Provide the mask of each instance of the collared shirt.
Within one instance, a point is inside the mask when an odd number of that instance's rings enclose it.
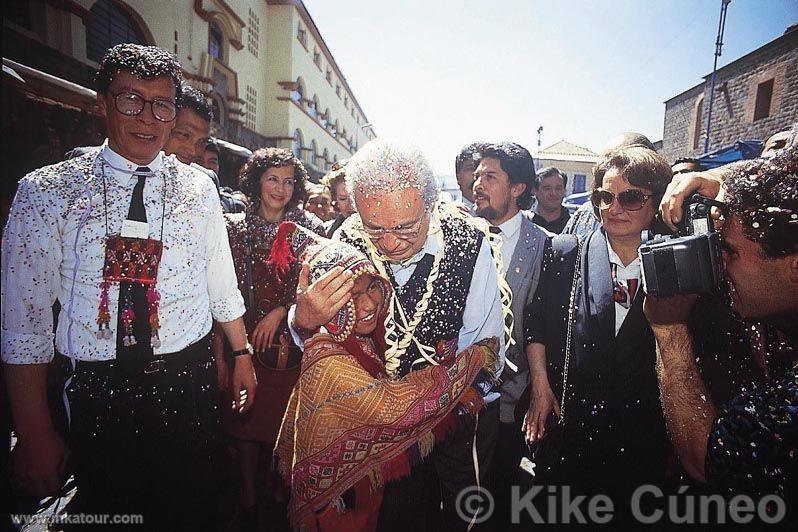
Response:
[[[106,142],[98,151],[32,172],[21,180],[5,230],[2,247],[2,361],[14,364],[48,363],[53,357],[52,305],[57,298],[62,305],[55,340],[58,351],[79,360],[105,360],[115,358],[119,284],[111,284],[109,292],[111,339],[96,338],[106,234],[118,234],[128,212],[136,179],[132,174],[138,166],[111,150]],[[147,165],[154,174],[146,178],[143,195],[151,239],[160,239],[163,221],[163,255],[156,285],[161,297],[159,312],[161,346],[153,351],[158,354],[177,352],[202,338],[211,329],[212,317],[224,323],[244,315],[244,302],[238,288],[217,190],[208,176],[160,153]]]
[[[502,274],[506,275],[520,235],[520,231],[522,220],[522,215],[519,210],[514,216],[498,226],[501,232],[499,233],[502,239],[502,245],[501,249],[503,262]]]
[[[560,234],[564,229],[570,218],[570,214],[567,208],[561,206],[561,209],[559,217],[551,221],[546,220],[542,215],[537,212],[533,212],[533,222],[547,230],[555,234]]]
[[[505,361],[504,322],[502,312],[502,306],[498,286],[498,276],[488,242],[483,238],[474,269],[463,315],[463,324],[458,335],[458,353],[480,340],[495,336],[500,339],[500,348],[497,375],[501,374]],[[439,250],[438,238],[429,233],[422,249],[412,257],[400,263],[387,262],[397,284],[401,286],[408,282],[417,265],[426,254],[436,254]],[[299,347],[303,345],[301,339],[291,325],[291,336]],[[487,404],[499,398],[498,392],[491,392],[484,398]],[[293,324],[296,306],[292,305],[289,310],[288,319],[289,325]]]
[[[610,263],[616,265],[617,269],[617,278],[622,280],[635,279],[641,280],[641,268],[639,256],[635,258],[632,262],[625,266],[618,255],[613,249],[607,238],[607,245]],[[614,302],[615,314],[615,334],[617,335],[629,311],[630,310],[618,302]]]

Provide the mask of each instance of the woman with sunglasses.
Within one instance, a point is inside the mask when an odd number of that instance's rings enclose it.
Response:
[[[630,508],[630,497],[635,488],[644,484],[662,484],[666,472],[667,438],[659,401],[655,362],[654,336],[642,312],[643,296],[638,249],[641,243],[641,232],[651,227],[658,203],[672,177],[668,163],[655,152],[643,147],[626,147],[607,152],[594,169],[594,189],[591,200],[602,226],[579,240],[573,235],[557,236],[551,241],[545,255],[535,300],[525,309],[526,347],[532,373],[530,406],[523,426],[528,442],[535,445],[536,483],[571,486],[572,492],[612,495],[618,521],[620,509]]]

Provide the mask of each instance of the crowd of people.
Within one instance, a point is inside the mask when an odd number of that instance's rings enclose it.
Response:
[[[454,158],[462,201],[442,202],[431,167],[417,148],[377,138],[313,184],[301,160],[286,148],[258,148],[242,167],[236,192],[219,186],[219,146],[210,138],[212,110],[203,95],[183,82],[180,66],[170,54],[156,47],[122,44],[108,50],[97,71],[98,103],[109,135],[102,146],[75,148],[63,162],[34,171],[21,180],[2,239],[2,362],[15,442],[9,464],[15,492],[35,497],[59,496],[69,474],[77,487],[68,514],[142,515],[140,530],[506,530],[543,525],[520,505],[519,487],[545,486],[531,501],[545,522],[563,524],[552,494],[604,495],[614,506],[610,527],[635,531],[640,517],[629,506],[641,485],[683,495],[680,485],[722,498],[775,496],[759,518],[795,525],[798,482],[798,127],[771,136],[760,158],[707,171],[691,158],[668,163],[641,133],[624,133],[610,140],[594,169],[591,200],[572,214],[562,205],[568,177],[556,167],[536,169],[530,152],[514,142],[474,142]],[[645,232],[673,233],[685,216],[683,202],[696,193],[723,203],[712,218],[720,234],[724,280],[717,295],[647,296],[639,251]],[[69,372],[55,395],[63,395],[65,430],[48,402],[48,366],[59,361]],[[462,504],[473,489],[481,495],[480,504]],[[643,506],[650,515],[663,501],[646,501]],[[232,491],[233,509],[221,503]]]

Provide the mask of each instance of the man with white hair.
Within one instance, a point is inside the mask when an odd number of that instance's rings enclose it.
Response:
[[[485,338],[500,337],[498,376],[504,365],[505,303],[509,303],[492,253],[486,225],[482,228],[470,217],[438,202],[438,189],[431,169],[420,151],[377,139],[366,144],[348,163],[346,177],[347,188],[355,203],[356,213],[347,219],[336,234],[336,238],[352,244],[369,256],[378,271],[391,280],[394,290],[386,326],[386,367],[391,377],[398,378],[442,360]],[[431,457],[417,466],[409,477],[387,486],[378,528],[382,530],[420,530],[425,528],[426,510],[438,495],[434,478],[437,473],[444,510],[442,530],[464,530],[468,524],[459,518],[454,504],[459,492],[477,483],[472,450],[473,440],[476,435],[480,482],[484,479],[495,447],[499,408],[499,394],[490,390],[491,382],[483,388],[486,406],[479,413],[476,425],[466,422],[444,443],[438,446]],[[296,305],[288,315],[293,329],[306,338],[328,322],[349,299],[352,282],[350,274],[336,270],[307,287],[307,271],[302,271]]]

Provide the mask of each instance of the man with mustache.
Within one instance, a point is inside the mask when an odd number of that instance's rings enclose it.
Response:
[[[529,152],[517,143],[503,142],[484,146],[476,156],[477,167],[475,173],[474,193],[476,214],[491,223],[490,231],[501,239],[502,272],[512,292],[513,327],[512,332],[514,344],[507,348],[505,369],[501,379],[500,420],[497,436],[496,450],[491,467],[491,491],[497,505],[493,516],[497,529],[505,529],[510,523],[510,490],[516,479],[523,449],[522,423],[529,404],[530,364],[523,350],[524,340],[524,307],[533,299],[538,283],[546,240],[550,234],[536,224],[528,209],[532,201],[535,178],[534,162]]]

